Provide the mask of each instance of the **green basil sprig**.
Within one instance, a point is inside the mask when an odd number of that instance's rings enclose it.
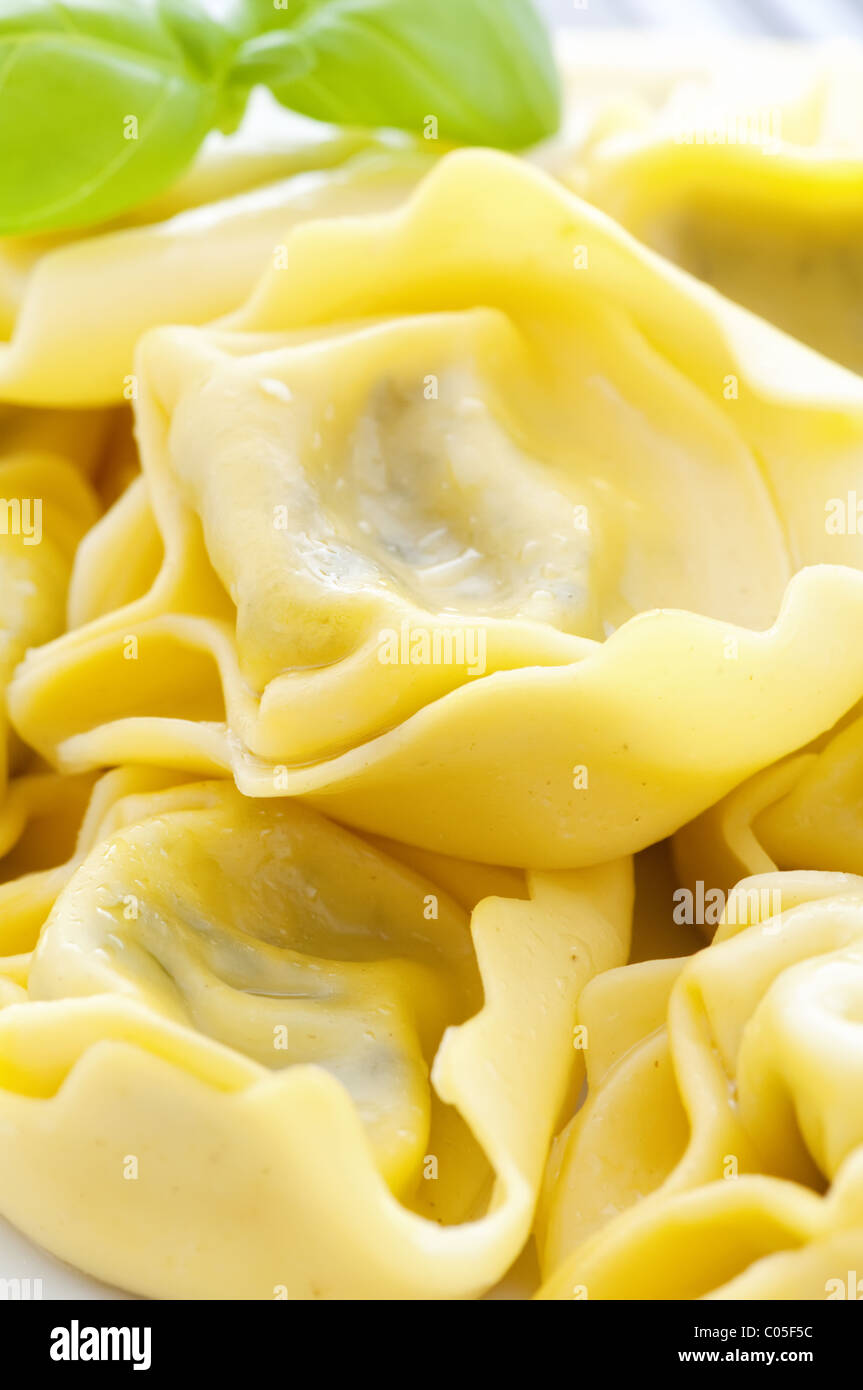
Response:
[[[433,116],[440,141],[524,148],[554,131],[559,120],[560,94],[548,38],[529,0],[236,0],[228,22],[220,24],[195,0],[0,0],[0,236],[30,234],[104,221],[158,193],[186,168],[210,129],[232,130],[240,118],[251,87],[265,83],[283,105],[313,118],[348,126],[394,127],[421,135]]]
[[[421,133],[426,116],[436,116],[442,137],[450,142],[525,147],[554,131],[559,119],[559,90],[546,32],[528,0],[288,0],[288,12],[276,10],[271,0],[244,0],[239,9],[250,28],[260,34],[245,45],[238,58],[237,72],[252,71],[268,85],[283,105],[317,119],[342,125],[389,126]]]

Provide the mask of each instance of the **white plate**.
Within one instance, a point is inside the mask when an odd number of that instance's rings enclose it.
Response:
[[[7,1222],[0,1218],[0,1301],[19,1299],[68,1300],[128,1300],[134,1296],[106,1285],[85,1275],[31,1242]]]

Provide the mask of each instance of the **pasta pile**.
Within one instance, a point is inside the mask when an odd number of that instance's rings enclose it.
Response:
[[[859,55],[773,52],[758,59],[772,145],[678,138],[733,109],[756,121],[728,66],[617,66],[583,40],[566,66],[574,123],[555,143],[523,159],[476,149],[436,152],[403,139],[308,132],[263,147],[243,135],[219,143],[169,194],[112,227],[0,244],[0,975],[0,1213],[38,1244],[109,1285],[156,1298],[468,1298],[488,1294],[566,1299],[858,1297],[844,1282],[863,1256],[863,713],[862,339],[863,151],[846,135],[860,99]]]

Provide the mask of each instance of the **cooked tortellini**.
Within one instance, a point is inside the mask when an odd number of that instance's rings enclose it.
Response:
[[[860,537],[825,532],[824,500],[851,487],[863,460],[863,386],[651,257],[606,220],[546,178],[507,157],[473,151],[446,156],[403,210],[303,224],[288,237],[286,265],[268,270],[246,307],[214,330],[166,329],[144,336],[137,360],[143,487],[122,499],[80,554],[73,585],[80,626],[27,658],[11,686],[10,709],[23,738],[61,768],[82,769],[110,762],[159,762],[207,774],[230,771],[247,795],[296,794],[357,827],[489,863],[566,868],[633,852],[677,828],[758,768],[806,743],[835,722],[860,695],[863,655],[845,636],[863,607]],[[147,554],[118,606],[107,609],[99,577],[119,569],[143,532]],[[460,212],[478,185],[484,200],[466,220]]]
[[[863,821],[859,791],[863,766],[863,716],[857,708],[837,726],[804,750],[755,776],[676,834],[672,847],[680,882],[708,881],[724,889],[745,874],[769,872],[805,864],[808,868],[863,874]]]
[[[147,794],[177,783],[177,775],[146,768],[116,769],[97,780],[93,774],[69,778],[34,770],[12,778],[0,806],[0,1004],[27,999],[26,987],[33,950],[55,898],[78,865],[99,840],[124,823],[123,816],[133,819]]]
[[[47,417],[21,410],[8,410],[0,416],[0,693],[0,806],[10,757],[14,763],[18,756],[7,727],[5,708],[7,684],[15,667],[29,647],[36,647],[56,636],[65,626],[67,589],[77,546],[99,515],[99,500],[85,472],[96,463],[105,425],[97,416],[74,422],[75,442],[67,449],[62,437],[74,429],[70,416]]]
[[[291,226],[305,219],[398,204],[426,169],[430,158],[405,143],[390,145],[350,135],[297,138],[285,133],[268,148],[216,147],[167,195],[110,226],[82,233],[4,239],[0,244],[0,400],[40,406],[105,406],[135,399],[133,352],[142,331],[161,323],[203,323],[234,310],[248,296],[267,261],[278,261]],[[88,350],[80,351],[81,323],[87,324]]]
[[[658,52],[582,37],[563,58],[571,121],[556,139],[520,158],[404,137],[274,124],[214,139],[180,183],[111,224],[0,244],[0,1218],[77,1271],[133,1296],[176,1299],[826,1299],[850,1296],[847,1271],[863,1270],[863,814],[863,397],[860,280],[859,56],[856,51]]]
[[[29,962],[27,1002],[12,997],[0,1012],[0,1210],[30,1235],[88,1272],[137,1292],[162,1297],[419,1297],[460,1297],[481,1292],[502,1277],[527,1238],[547,1147],[558,1112],[579,1081],[571,1030],[575,997],[590,976],[627,958],[632,892],[629,861],[569,872],[519,874],[426,855],[419,869],[399,846],[375,846],[292,801],[245,799],[225,781],[171,785],[165,774],[132,769],[109,774],[74,860],[67,867]],[[45,906],[43,879],[29,889]]]
[[[859,312],[863,265],[863,45],[849,39],[812,47],[776,43],[715,45],[706,59],[704,45],[672,48],[664,35],[652,43],[639,34],[636,62],[632,45],[581,34],[564,57],[575,109],[572,131],[546,156],[567,181],[648,244],[709,284],[856,372],[863,371],[863,340]]]
[[[609,972],[585,989],[578,1011],[588,1068],[589,1100],[554,1143],[540,1224],[545,1298],[827,1297],[830,1279],[845,1277],[847,1256],[863,1254],[863,1121],[859,1024],[863,879],[851,874],[800,871],[750,876],[734,887],[713,943],[688,960],[656,960]]]

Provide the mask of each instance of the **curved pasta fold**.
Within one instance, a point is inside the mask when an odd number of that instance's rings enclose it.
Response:
[[[863,50],[718,49],[706,59],[663,47],[654,63],[637,56],[589,37],[563,57],[575,98],[572,127],[522,160],[483,149],[429,154],[408,138],[277,127],[275,140],[214,137],[186,177],[151,204],[90,230],[0,243],[0,1217],[77,1269],[145,1298],[480,1298],[514,1272],[544,1299],[820,1299],[863,1294],[863,1158],[863,645],[863,351],[856,284],[863,284]]]
[[[138,360],[143,486],[116,507],[80,555],[73,588],[83,626],[28,657],[13,682],[9,705],[22,737],[62,768],[146,760],[208,774],[230,770],[247,795],[301,795],[350,825],[484,862],[549,867],[580,866],[632,852],[672,832],[753,772],[819,736],[860,697],[863,656],[846,638],[863,606],[860,536],[824,528],[827,502],[852,486],[863,457],[863,385],[660,262],[591,208],[514,159],[475,150],[445,157],[404,208],[379,216],[335,217],[293,229],[285,267],[268,271],[246,307],[217,330],[164,330],[145,336]],[[98,571],[119,570],[141,527],[165,548],[158,571],[155,542],[119,609],[98,596]],[[477,183],[485,195],[470,219],[462,213]]]
[[[571,1031],[577,993],[594,973],[627,958],[632,892],[629,862],[569,873],[522,875],[370,844],[292,801],[249,802],[227,782],[168,785],[171,775],[140,769],[115,772],[98,784],[77,857],[67,871],[29,964],[27,1000],[0,1009],[0,1209],[21,1229],[82,1269],[134,1291],[164,1297],[453,1297],[477,1294],[501,1278],[527,1239],[548,1142],[558,1114],[579,1078]]]
[[[360,136],[338,135],[311,138],[307,133],[269,149],[251,140],[234,140],[207,158],[166,195],[118,224],[83,235],[4,239],[0,247],[0,400],[43,406],[101,406],[135,400],[134,348],[144,330],[162,323],[203,323],[236,309],[250,293],[264,266],[279,260],[289,227],[305,219],[395,205],[404,197],[429,165],[429,158],[396,143],[392,148]],[[80,351],[81,323],[87,324],[87,352]]]
[[[558,1298],[827,1297],[847,1272],[846,1255],[863,1253],[863,1120],[859,1013],[863,975],[863,879],[850,874],[802,871],[758,874],[741,881],[731,892],[713,943],[688,960],[655,961],[611,971],[586,988],[579,1007],[579,1026],[587,1053],[588,1102],[555,1141],[543,1205],[541,1246],[547,1281],[540,1296]]]
[[[672,46],[664,36],[653,45],[640,34],[636,62],[623,41],[579,35],[578,47],[563,53],[580,120],[547,159],[562,177],[653,248],[802,341],[859,372],[863,369],[863,347],[856,304],[863,273],[861,234],[863,230],[863,45],[848,40],[820,45],[716,44],[706,60],[702,47]]]
[[[23,1001],[33,951],[56,896],[96,843],[124,824],[133,823],[150,794],[179,782],[176,775],[153,768],[123,768],[107,773],[97,781],[92,773],[70,778],[33,770],[12,779],[0,807],[0,1004]]]
[[[98,517],[99,502],[80,465],[87,462],[96,450],[104,429],[97,419],[81,420],[78,458],[58,440],[70,424],[68,418],[52,419],[13,410],[0,419],[0,573],[0,806],[11,756],[13,765],[19,760],[18,751],[10,741],[6,715],[6,689],[13,670],[28,649],[49,640],[65,629],[67,588],[78,543]]]
[[[833,730],[796,755],[786,759],[756,775],[677,833],[672,846],[678,880],[690,887],[699,880],[725,891],[740,876],[805,866],[809,869],[860,874],[863,869],[863,825],[859,792],[863,746],[863,717],[856,708]]]

